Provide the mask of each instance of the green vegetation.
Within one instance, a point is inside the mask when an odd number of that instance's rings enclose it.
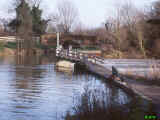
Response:
[[[16,49],[17,45],[16,42],[6,42],[8,43],[4,45],[4,47],[14,49]]]
[[[56,46],[50,45],[37,44],[36,47],[40,49],[44,49],[42,50],[47,49],[56,49]]]
[[[42,17],[42,10],[38,7],[40,6],[33,6],[31,11],[32,19],[32,24],[33,24],[32,28],[33,32],[37,34],[41,34],[45,33],[46,28],[47,26],[48,20],[43,20]]]
[[[17,32],[19,31],[17,31],[24,22],[26,20],[28,21],[27,26],[30,21],[30,24],[32,28],[32,32],[35,34],[41,34],[45,33],[45,32],[47,25],[47,24],[49,20],[46,20],[42,19],[42,12],[43,12],[40,8],[40,3],[36,4],[36,0],[33,6],[30,6],[29,3],[24,0],[17,0],[18,2],[16,6],[15,7],[16,14],[16,18],[10,21],[10,23],[8,25],[12,31]]]
[[[79,49],[80,50],[101,50],[99,48],[92,46],[85,46]]]
[[[0,42],[0,51],[4,50],[4,48],[7,48],[16,49],[16,47],[17,47],[15,42],[8,42],[4,44],[5,43]]]

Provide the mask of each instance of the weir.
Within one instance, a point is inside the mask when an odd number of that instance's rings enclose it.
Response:
[[[70,50],[66,50],[62,48],[62,46],[58,44],[56,51],[56,57],[63,59],[65,59],[73,62],[77,64],[84,65],[87,69],[87,70],[105,78],[108,82],[112,82],[117,86],[121,88],[126,91],[126,92],[132,96],[139,96],[148,101],[152,102],[155,106],[156,112],[160,112],[160,95],[159,90],[160,92],[160,87],[156,86],[150,86],[146,84],[142,84],[134,80],[132,80],[128,78],[123,74],[123,75],[119,73],[115,76],[113,74],[116,69],[117,73],[119,71],[113,66],[112,65],[112,70],[107,69],[107,67],[102,65],[104,62],[104,58],[98,57],[99,56],[89,55],[78,51]],[[59,44],[59,37],[56,38],[58,38],[58,42]],[[114,76],[114,78],[114,79],[111,78]]]

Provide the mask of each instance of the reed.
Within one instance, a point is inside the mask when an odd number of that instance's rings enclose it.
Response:
[[[129,103],[123,105],[112,102],[115,101],[110,99],[110,100],[105,97],[106,95],[106,93],[105,92],[101,92],[98,90],[91,91],[87,89],[85,89],[85,91],[82,95],[78,100],[74,106],[72,110],[72,114],[71,112],[67,112],[66,116],[63,118],[66,120],[134,120],[132,119],[137,120],[144,119],[144,115],[148,113],[155,113],[150,110],[150,106],[147,106],[146,108],[141,104],[145,102],[140,98],[136,98],[132,99]]]

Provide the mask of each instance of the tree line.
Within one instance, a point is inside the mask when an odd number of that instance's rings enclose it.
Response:
[[[122,4],[115,7],[115,11],[113,15],[114,16],[107,17],[105,22],[101,27],[93,29],[88,29],[86,28],[81,24],[76,28],[74,32],[76,33],[94,35],[98,36],[98,37],[100,41],[99,47],[104,51],[104,53],[108,54],[110,48],[112,49],[111,52],[115,52],[117,51],[122,54],[122,58],[124,53],[127,57],[128,58],[148,58],[146,57],[155,58],[160,58],[160,29],[159,31],[160,25],[160,0],[156,0],[158,1],[152,3],[151,6],[146,7],[146,9],[142,10],[143,9],[139,9],[130,1],[126,1]]]
[[[14,6],[16,13],[16,18],[11,20],[7,20],[1,19],[1,21],[7,32],[7,30],[21,34],[23,33],[28,34],[43,34],[47,32],[52,32],[70,33],[86,35],[97,35],[99,42],[99,47],[105,52],[103,53],[108,53],[108,48],[113,49],[110,51],[118,51],[118,53],[126,54],[134,57],[139,56],[144,58],[149,57],[159,58],[160,54],[160,49],[159,51],[160,46],[159,41],[160,43],[160,33],[159,29],[160,25],[160,10],[160,0],[152,3],[150,7],[148,7],[144,10],[139,9],[130,1],[125,1],[125,3],[115,7],[115,10],[113,16],[107,17],[105,23],[100,27],[90,29],[84,26],[82,22],[80,22],[77,9],[72,2],[68,1],[60,1],[57,7],[57,12],[53,12],[47,19],[43,19],[42,15],[43,11],[40,7],[42,0],[14,0]],[[26,34],[25,38],[28,36]]]

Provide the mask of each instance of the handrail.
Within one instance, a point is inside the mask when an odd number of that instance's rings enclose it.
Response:
[[[78,60],[84,62],[84,58],[88,59],[86,60],[92,62],[92,63],[101,62],[99,63],[104,63],[104,59],[100,57],[92,55],[88,55],[88,54],[76,51],[72,51],[61,49],[57,49],[56,52],[56,56],[62,57],[69,58],[73,60],[73,59]]]

